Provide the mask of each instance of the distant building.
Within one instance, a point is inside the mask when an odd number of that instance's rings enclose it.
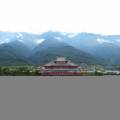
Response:
[[[114,70],[105,70],[107,71],[103,72],[104,74],[113,75],[120,75],[120,71]]]
[[[63,57],[57,57],[56,60],[52,61],[47,64],[46,64],[42,67],[40,72],[38,73],[41,75],[56,76],[79,76],[81,73],[81,67],[74,63],[69,60],[67,60]]]

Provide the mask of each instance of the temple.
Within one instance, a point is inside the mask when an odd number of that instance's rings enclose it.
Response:
[[[57,57],[56,60],[52,61],[47,64],[45,64],[42,68],[40,72],[40,75],[45,75],[48,76],[46,75],[51,76],[79,76],[81,72],[81,67],[74,63],[69,60],[67,60],[63,57]]]

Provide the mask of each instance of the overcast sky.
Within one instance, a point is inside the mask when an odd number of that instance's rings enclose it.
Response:
[[[0,0],[0,31],[22,31],[38,33],[50,30],[56,31],[67,32],[88,32],[106,34],[120,34],[120,0]]]

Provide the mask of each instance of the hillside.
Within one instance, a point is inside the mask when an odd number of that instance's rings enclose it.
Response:
[[[67,58],[72,60],[73,61],[77,63],[81,63],[96,64],[100,64],[102,60],[100,60],[97,58],[93,56],[88,53],[84,52],[81,50],[79,50],[69,45],[68,44],[58,40],[51,39],[51,40],[49,39],[47,40],[46,40],[39,45],[35,48],[33,53],[30,57],[30,59],[33,61],[31,62],[37,64],[41,64],[51,61],[53,59],[54,59],[59,56],[63,56]]]
[[[33,64],[45,63],[54,58],[57,56],[64,56],[78,63],[84,62],[88,64],[92,64],[96,63],[103,64],[107,62],[107,64],[112,65],[110,64],[120,65],[120,53],[119,55],[120,47],[120,35],[104,35],[89,33],[68,33],[56,31],[49,31],[40,34],[36,34],[24,32],[0,32],[0,65],[10,64],[17,64],[18,60],[19,62],[18,63]]]

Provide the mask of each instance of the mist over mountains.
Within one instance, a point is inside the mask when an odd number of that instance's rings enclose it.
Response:
[[[32,64],[36,65],[39,64],[43,64],[50,61],[50,60],[54,59],[58,56],[63,56],[77,63],[98,64],[111,64],[120,65],[120,53],[119,55],[120,47],[120,35],[104,35],[89,33],[67,33],[59,32],[49,31],[41,34],[36,34],[24,32],[0,32],[0,65],[13,65]]]

